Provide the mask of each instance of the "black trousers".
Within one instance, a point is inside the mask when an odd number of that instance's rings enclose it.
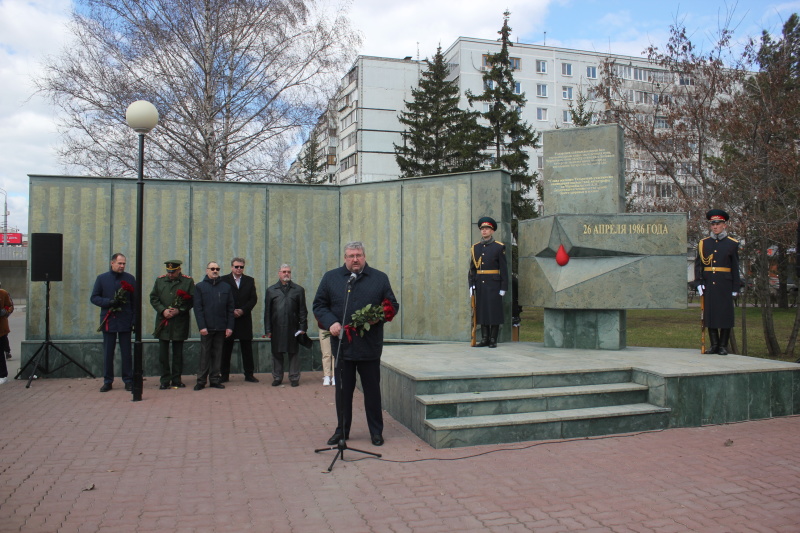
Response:
[[[381,435],[383,431],[382,404],[380,386],[380,360],[356,361],[341,359],[335,366],[335,373],[337,386],[336,395],[336,403],[338,424],[336,432],[349,436],[352,419],[352,405],[354,392],[356,384],[356,371],[361,379],[367,423],[371,435]]]
[[[252,343],[252,339],[239,339],[242,362],[243,372],[245,376],[253,376],[254,372],[254,360]],[[223,346],[223,350],[220,368],[221,376],[225,378],[229,377],[232,355],[235,340],[232,336],[225,339]]]

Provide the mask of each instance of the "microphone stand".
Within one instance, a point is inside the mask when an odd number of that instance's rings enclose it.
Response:
[[[345,410],[341,403],[341,397],[343,382],[342,378],[340,353],[343,340],[345,323],[352,282],[355,278],[357,274],[353,273],[348,279],[346,287],[346,296],[340,332],[338,336],[339,340],[335,357],[334,374],[336,381],[336,389],[335,395],[338,418],[338,423],[341,430],[341,438],[336,446],[331,446],[314,450],[316,454],[323,451],[338,450],[333,460],[327,469],[330,473],[335,463],[340,457],[344,460],[344,451],[348,449],[357,452],[381,458],[381,454],[355,448],[348,448],[346,441],[347,439],[347,433],[344,415]]]

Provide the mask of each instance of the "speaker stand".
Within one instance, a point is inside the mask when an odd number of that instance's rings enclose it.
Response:
[[[39,347],[32,357],[20,369],[14,379],[20,379],[20,377],[28,367],[33,366],[25,388],[30,388],[32,380],[37,378],[37,370],[44,376],[51,374],[72,363],[77,366],[92,378],[96,377],[87,369],[54,344],[50,338],[50,281],[46,280],[45,336],[45,340]],[[50,349],[56,350],[68,361],[54,369],[49,369],[49,355]],[[44,360],[42,364],[42,357]]]

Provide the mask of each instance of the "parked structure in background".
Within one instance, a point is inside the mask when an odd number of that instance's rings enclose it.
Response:
[[[398,118],[426,66],[425,62],[410,58],[398,59],[359,56],[342,82],[336,96],[320,119],[316,128],[318,159],[327,161],[328,183],[346,184],[398,179],[399,173],[392,144],[401,142],[402,127]],[[591,114],[591,124],[605,122],[605,104],[594,89],[601,81],[603,63],[611,61],[630,101],[645,107],[652,106],[665,83],[680,83],[673,74],[643,58],[606,53],[577,50],[533,44],[515,43],[511,50],[517,91],[526,94],[527,104],[521,111],[522,118],[539,131],[557,128],[574,127],[572,111],[580,98],[585,99],[585,112]],[[483,72],[488,69],[487,56],[499,51],[500,43],[494,40],[460,37],[443,53],[450,67],[450,77],[459,88],[462,108],[469,108],[465,92],[481,93],[483,89]],[[659,173],[655,161],[626,146],[626,174],[630,186],[629,197],[644,196],[674,195],[675,191]],[[543,164],[542,147],[531,154],[531,167],[541,171]],[[296,161],[290,172],[290,180],[299,181],[299,165]],[[305,145],[298,156],[298,162],[304,153]]]

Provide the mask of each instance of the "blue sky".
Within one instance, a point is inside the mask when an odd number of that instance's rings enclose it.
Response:
[[[707,42],[732,12],[731,27],[736,29],[735,38],[743,42],[750,36],[758,36],[763,28],[779,35],[783,23],[792,12],[800,12],[800,0],[777,2],[746,0],[735,2],[696,0],[692,2],[638,2],[614,0],[513,0],[496,4],[482,0],[406,0],[400,3],[381,0],[352,0],[349,11],[353,25],[363,33],[364,41],[360,54],[393,57],[431,57],[440,42],[444,50],[460,36],[496,39],[506,7],[511,13],[512,38],[526,43],[543,43],[549,45],[638,56],[651,43],[662,47],[668,38],[669,26],[677,20],[685,25],[696,43]],[[56,155],[58,137],[55,124],[56,110],[35,93],[32,78],[41,72],[41,60],[48,55],[55,55],[68,41],[66,26],[71,5],[70,0],[0,0],[0,77],[3,81],[0,112],[0,187],[8,192],[9,224],[27,232],[28,200],[28,174],[59,174],[71,171],[59,165]]]

